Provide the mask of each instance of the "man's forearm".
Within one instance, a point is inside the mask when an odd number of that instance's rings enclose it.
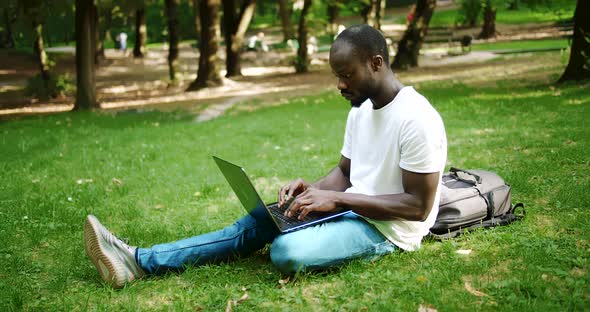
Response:
[[[349,178],[346,176],[344,174],[339,166],[334,167],[326,176],[320,179],[310,186],[322,190],[330,190],[335,191],[342,192],[351,186]]]
[[[427,218],[431,209],[431,203],[422,201],[418,196],[406,193],[386,195],[370,196],[361,194],[347,193],[336,193],[337,202],[337,206],[350,209],[360,215],[377,220],[396,220],[423,221]]]

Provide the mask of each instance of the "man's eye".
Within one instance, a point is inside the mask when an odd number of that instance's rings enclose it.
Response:
[[[339,79],[350,79],[352,76],[352,74],[343,74],[333,73],[334,77],[338,78]]]

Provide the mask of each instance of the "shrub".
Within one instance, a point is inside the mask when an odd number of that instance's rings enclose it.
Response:
[[[457,24],[464,26],[472,27],[476,25],[481,12],[483,8],[482,0],[459,0],[459,7],[457,20]]]
[[[68,74],[60,75],[50,75],[46,82],[40,74],[35,76],[28,79],[25,89],[25,94],[41,100],[47,100],[51,98],[55,98],[69,94],[74,91],[74,85]]]

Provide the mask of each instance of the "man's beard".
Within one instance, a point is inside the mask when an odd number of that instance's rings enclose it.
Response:
[[[350,101],[351,107],[359,107],[369,98],[365,96],[362,97],[360,97],[353,99]]]
[[[350,100],[352,108],[353,107],[360,107],[367,99],[371,98],[371,96],[376,94],[376,92],[375,88],[371,85],[365,85],[364,87],[359,90],[358,95],[357,97],[353,98]]]

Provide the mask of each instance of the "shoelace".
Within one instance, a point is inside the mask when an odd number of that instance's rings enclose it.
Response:
[[[129,238],[121,238],[109,231],[107,232],[110,233],[111,236],[119,242],[123,244],[130,253],[134,253],[135,249],[135,248],[129,245]]]

